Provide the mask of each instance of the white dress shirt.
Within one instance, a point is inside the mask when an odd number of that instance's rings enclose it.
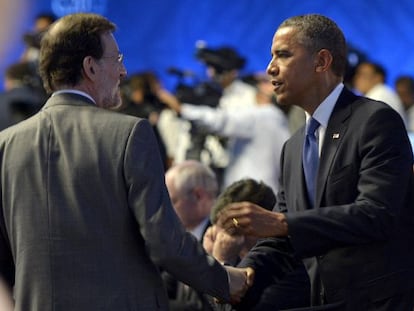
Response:
[[[330,117],[338,99],[340,94],[344,87],[343,83],[339,83],[335,88],[322,102],[317,108],[312,116],[312,117],[318,121],[320,125],[316,131],[315,134],[317,138],[318,142],[319,154],[320,156],[323,143],[325,137],[325,133],[328,123]],[[306,124],[310,117],[309,113],[305,112],[306,116]]]

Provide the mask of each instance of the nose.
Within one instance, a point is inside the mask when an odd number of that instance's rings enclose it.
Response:
[[[268,65],[266,71],[266,73],[271,76],[272,76],[276,75],[277,71],[277,67],[273,61],[274,60],[271,60]]]
[[[127,71],[125,66],[123,62],[120,65],[120,78],[125,78],[127,75]]]

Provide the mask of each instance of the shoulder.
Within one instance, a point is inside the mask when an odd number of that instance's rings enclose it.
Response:
[[[361,119],[367,119],[370,115],[380,111],[391,112],[393,109],[388,105],[381,101],[366,97],[357,95],[351,91],[346,88],[344,88],[339,97],[332,113],[333,115],[342,114],[348,115],[354,117]]]

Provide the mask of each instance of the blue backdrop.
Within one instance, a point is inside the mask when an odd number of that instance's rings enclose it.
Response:
[[[388,71],[388,84],[393,85],[396,76],[403,73],[414,74],[414,55],[411,51],[414,46],[414,37],[412,33],[414,26],[414,2],[410,0],[398,0],[394,2],[382,0],[247,0],[88,0],[7,0],[21,2],[21,7],[9,25],[0,24],[3,29],[12,29],[8,34],[7,46],[0,46],[3,51],[0,61],[0,68],[3,72],[6,65],[18,60],[24,48],[20,38],[24,31],[29,30],[37,13],[52,10],[52,1],[55,3],[54,8],[64,5],[77,3],[87,9],[91,3],[97,5],[93,10],[102,13],[118,25],[118,30],[115,35],[121,49],[125,56],[125,64],[129,73],[141,70],[151,69],[157,73],[168,87],[172,87],[177,80],[166,73],[166,69],[171,66],[194,71],[200,75],[204,74],[203,66],[194,58],[196,41],[204,40],[208,46],[231,45],[247,58],[246,72],[264,70],[269,59],[271,40],[274,32],[279,23],[289,16],[306,13],[321,13],[334,19],[343,30],[349,43],[358,48],[373,60],[382,63]]]

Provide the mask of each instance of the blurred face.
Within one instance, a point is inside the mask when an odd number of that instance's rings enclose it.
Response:
[[[266,77],[261,77],[257,83],[257,88],[259,92],[270,97],[273,96],[273,90],[274,88],[272,82]]]
[[[237,77],[238,75],[238,71],[236,70],[231,70],[218,73],[214,67],[208,65],[207,70],[207,76],[213,81],[219,84],[223,89],[230,85]]]
[[[315,87],[315,62],[313,54],[307,51],[305,47],[300,44],[296,34],[298,32],[292,27],[284,27],[278,29],[275,34],[273,39],[271,51],[272,58],[267,68],[267,72],[270,76],[271,80],[278,104],[285,105],[297,105],[304,108]]]
[[[357,67],[354,78],[354,88],[363,94],[366,94],[370,89],[380,82],[377,75],[371,65],[362,63]]]
[[[257,104],[266,104],[271,103],[273,99],[274,93],[273,91],[274,87],[270,80],[267,76],[261,76],[257,78],[257,85],[256,83],[257,91],[256,96]]]
[[[45,18],[40,18],[35,21],[34,30],[37,32],[45,31],[50,25],[51,23],[49,19]]]
[[[402,82],[396,84],[396,91],[402,102],[405,108],[406,110],[414,104],[414,93],[412,92],[408,83]]]
[[[97,65],[98,72],[96,76],[97,78],[96,83],[96,94],[95,99],[98,106],[105,108],[109,108],[117,106],[121,104],[120,83],[127,73],[121,58],[118,46],[112,34],[108,33],[101,36],[104,48],[104,52],[102,58],[97,61],[98,67]]]
[[[198,213],[197,202],[195,195],[190,191],[190,193],[182,193],[176,189],[173,175],[166,173],[166,184],[170,197],[173,207],[175,211],[182,223],[184,227],[188,230],[190,230],[197,226],[200,220]]]

